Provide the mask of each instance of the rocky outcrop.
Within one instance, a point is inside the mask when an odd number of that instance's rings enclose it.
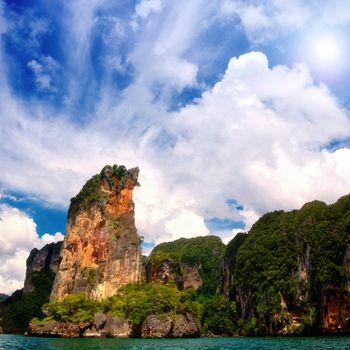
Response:
[[[106,320],[102,334],[108,337],[112,337],[123,338],[131,337],[133,334],[133,330],[131,322],[127,320],[123,319],[119,317],[113,317],[109,316]]]
[[[138,168],[127,170],[122,166],[114,166],[105,166],[100,174],[96,175],[88,181],[76,197],[72,198],[68,214],[67,228],[61,256],[61,263],[55,279],[51,296],[51,300],[61,300],[68,294],[80,292],[85,292],[91,298],[95,300],[101,300],[115,294],[120,286],[130,283],[136,283],[140,281],[141,271],[140,239],[136,230],[134,216],[133,189],[138,183]]]
[[[192,314],[187,313],[184,315],[151,315],[147,317],[142,326],[142,330],[141,335],[144,338],[157,338],[174,337],[178,338],[185,337],[200,337],[200,328],[198,322]]]
[[[168,337],[168,336],[171,332],[172,327],[173,319],[171,316],[167,315],[151,315],[147,317],[142,326],[142,331],[141,336],[144,338],[161,338]]]
[[[31,293],[35,291],[35,286],[33,282],[33,273],[39,273],[45,270],[50,270],[53,274],[57,273],[60,260],[60,253],[62,242],[61,242],[47,244],[39,250],[36,248],[32,249],[28,258],[26,262],[26,274],[23,291],[23,294]]]
[[[28,329],[27,334],[32,336],[51,337],[66,337],[73,338],[80,337],[85,330],[86,324],[79,325],[71,323],[65,322],[59,322],[52,320],[52,321],[41,323],[30,322]]]
[[[94,317],[93,323],[92,321],[90,325],[81,336],[86,337],[104,337],[125,338],[132,337],[134,334],[133,328],[131,322],[122,318],[104,314],[103,312],[97,312]]]
[[[58,322],[53,320],[44,322],[30,322],[27,334],[29,335],[47,337],[78,337],[97,338],[101,337],[122,338],[127,338],[136,336],[140,336],[146,338],[157,338],[174,337],[178,338],[189,337],[200,337],[200,327],[198,322],[192,314],[187,313],[183,315],[151,315],[147,317],[142,326],[141,334],[137,334],[134,329],[135,328],[130,321],[117,317],[105,314],[101,312],[97,312],[94,317],[94,320],[77,324],[66,322]]]
[[[82,322],[78,324],[67,322],[59,322],[54,320],[43,322],[30,322],[27,334],[29,335],[47,337],[65,337],[69,338],[76,337],[85,337],[90,338],[97,337],[104,337],[125,338],[133,336],[134,334],[131,322],[127,320],[102,313],[103,312],[97,312],[94,317],[94,320],[90,321]]]

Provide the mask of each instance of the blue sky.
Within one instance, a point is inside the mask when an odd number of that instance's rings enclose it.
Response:
[[[139,166],[141,187],[135,191],[136,221],[140,234],[145,237],[145,253],[160,242],[199,235],[218,234],[226,243],[239,231],[248,230],[261,214],[271,210],[299,208],[304,202],[316,199],[332,202],[350,190],[349,142],[350,138],[350,67],[349,63],[350,3],[339,0],[315,0],[286,2],[281,0],[211,0],[171,1],[167,0],[15,1],[0,0],[0,245],[0,292],[17,288],[22,284],[25,259],[31,248],[63,237],[69,199],[79,191],[85,181],[107,164],[124,164],[128,167]]]

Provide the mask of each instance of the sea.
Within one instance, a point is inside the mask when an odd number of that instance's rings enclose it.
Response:
[[[307,337],[249,337],[215,338],[179,339],[98,339],[46,338],[29,337],[14,335],[0,335],[0,350],[63,350],[113,350],[193,350],[254,350],[298,350],[302,349],[319,350],[350,350],[350,336]]]

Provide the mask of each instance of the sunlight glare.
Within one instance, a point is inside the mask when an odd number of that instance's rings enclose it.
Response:
[[[325,36],[325,37],[316,38],[315,40],[314,47],[314,52],[316,56],[315,59],[324,64],[329,64],[336,63],[338,59],[340,56],[340,49],[339,44],[337,41],[337,39],[329,36]]]

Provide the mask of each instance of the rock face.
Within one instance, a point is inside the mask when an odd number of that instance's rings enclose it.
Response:
[[[31,251],[29,256],[26,262],[26,274],[23,291],[23,294],[33,293],[35,289],[32,278],[34,273],[39,273],[45,270],[49,270],[56,275],[60,261],[60,253],[62,242],[58,242],[56,243],[51,243],[46,245],[41,249],[39,250],[35,248]]]
[[[139,168],[127,170],[123,166],[105,166],[100,174],[96,175],[88,181],[78,195],[71,199],[71,204],[69,209],[66,234],[61,255],[61,262],[54,283],[51,295],[51,300],[61,300],[68,294],[80,292],[85,292],[91,298],[95,300],[101,300],[115,294],[119,287],[126,284],[139,282],[141,274],[140,264],[141,260],[140,249],[140,239],[136,230],[134,216],[133,190],[137,183]]]
[[[350,330],[350,294],[345,292],[341,293],[338,289],[333,291],[328,291],[324,298],[324,306],[322,314],[324,330],[328,333],[335,333],[340,332],[345,330],[346,331]]]
[[[152,315],[148,316],[143,324],[141,336],[144,338],[157,338],[174,337],[178,338],[185,337],[200,337],[200,328],[198,322],[192,314],[187,313],[184,315],[177,315],[173,316],[169,315]]]

